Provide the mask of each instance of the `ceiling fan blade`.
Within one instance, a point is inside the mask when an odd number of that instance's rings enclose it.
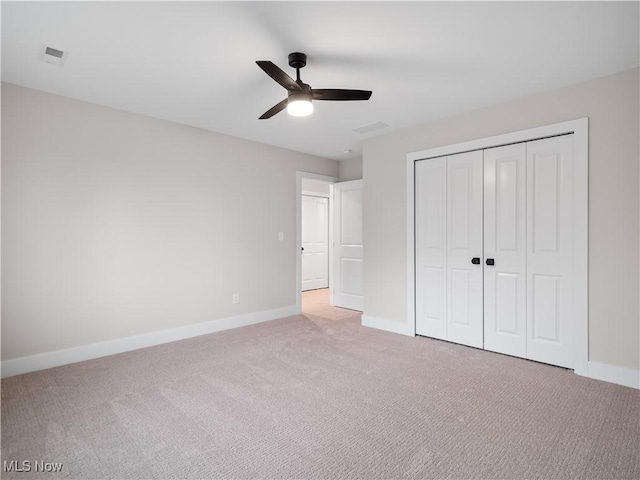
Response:
[[[279,103],[274,106],[263,114],[263,115],[258,118],[260,119],[266,119],[270,118],[276,114],[283,110],[287,107],[288,99],[285,99]]]
[[[372,91],[360,90],[332,89],[311,89],[312,100],[317,100],[346,101],[367,100],[372,96]]]
[[[298,83],[294,80],[276,65],[270,61],[256,61],[257,65],[274,80],[286,89],[292,91],[301,91],[302,89]]]

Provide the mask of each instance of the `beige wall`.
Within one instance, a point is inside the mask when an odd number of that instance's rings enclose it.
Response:
[[[361,157],[347,160],[343,160],[339,162],[339,173],[340,181],[348,181],[353,180],[362,179],[363,167],[362,168],[363,162]]]
[[[295,241],[296,170],[338,177],[338,162],[137,115],[3,83],[2,96],[2,360],[10,359],[238,315],[296,305]],[[240,304],[232,305],[232,293],[240,293]],[[278,232],[284,232],[284,242],[278,242]]]
[[[325,196],[329,196],[330,192],[330,183],[311,179],[307,178],[302,178],[302,194],[317,194]]]
[[[364,144],[363,166],[364,180],[364,313],[373,317],[399,322],[407,322],[406,292],[406,155],[412,152],[589,116],[589,360],[634,369],[640,369],[639,326],[639,157],[639,70],[634,69],[559,90],[518,100],[399,132],[366,140]]]

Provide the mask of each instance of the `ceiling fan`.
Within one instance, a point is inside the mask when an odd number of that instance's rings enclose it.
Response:
[[[295,52],[288,55],[289,66],[296,69],[296,80],[294,80],[281,69],[270,61],[256,61],[258,66],[273,79],[288,91],[288,97],[265,112],[259,119],[268,119],[286,108],[289,114],[295,116],[305,116],[311,114],[313,110],[312,100],[333,101],[346,101],[367,100],[372,96],[372,91],[340,89],[312,89],[309,84],[304,83],[300,78],[300,69],[306,66],[306,54]]]

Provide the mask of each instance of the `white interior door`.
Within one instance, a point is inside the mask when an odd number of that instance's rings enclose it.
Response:
[[[363,309],[363,211],[362,180],[348,181],[332,184],[333,206],[333,235],[334,239],[333,270],[331,290],[332,305],[362,311]]]
[[[573,220],[573,135],[566,135],[527,143],[527,319],[527,358],[565,367],[572,368],[572,298],[573,280],[572,276]]]
[[[416,267],[415,272],[416,298],[416,334],[447,340],[446,264],[447,260],[446,231],[447,212],[446,207],[446,178],[447,166],[446,157],[415,162],[415,257]]]
[[[329,239],[328,218],[328,199],[314,196],[302,195],[302,273],[302,291],[329,287],[329,273],[328,243]]]
[[[447,157],[447,339],[457,343],[483,348],[483,271],[481,262],[483,253],[483,151],[474,151]]]
[[[484,150],[484,251],[485,255],[484,276],[484,349],[526,358],[526,171],[526,143],[511,145]]]

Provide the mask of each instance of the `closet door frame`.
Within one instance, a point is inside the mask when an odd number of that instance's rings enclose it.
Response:
[[[572,304],[573,308],[573,369],[576,374],[588,377],[588,117],[575,120],[509,133],[474,140],[410,153],[407,156],[407,312],[408,335],[415,335],[415,174],[415,162],[422,160],[517,143],[526,142],[560,135],[573,134],[574,138],[573,153],[573,267],[574,283]]]

